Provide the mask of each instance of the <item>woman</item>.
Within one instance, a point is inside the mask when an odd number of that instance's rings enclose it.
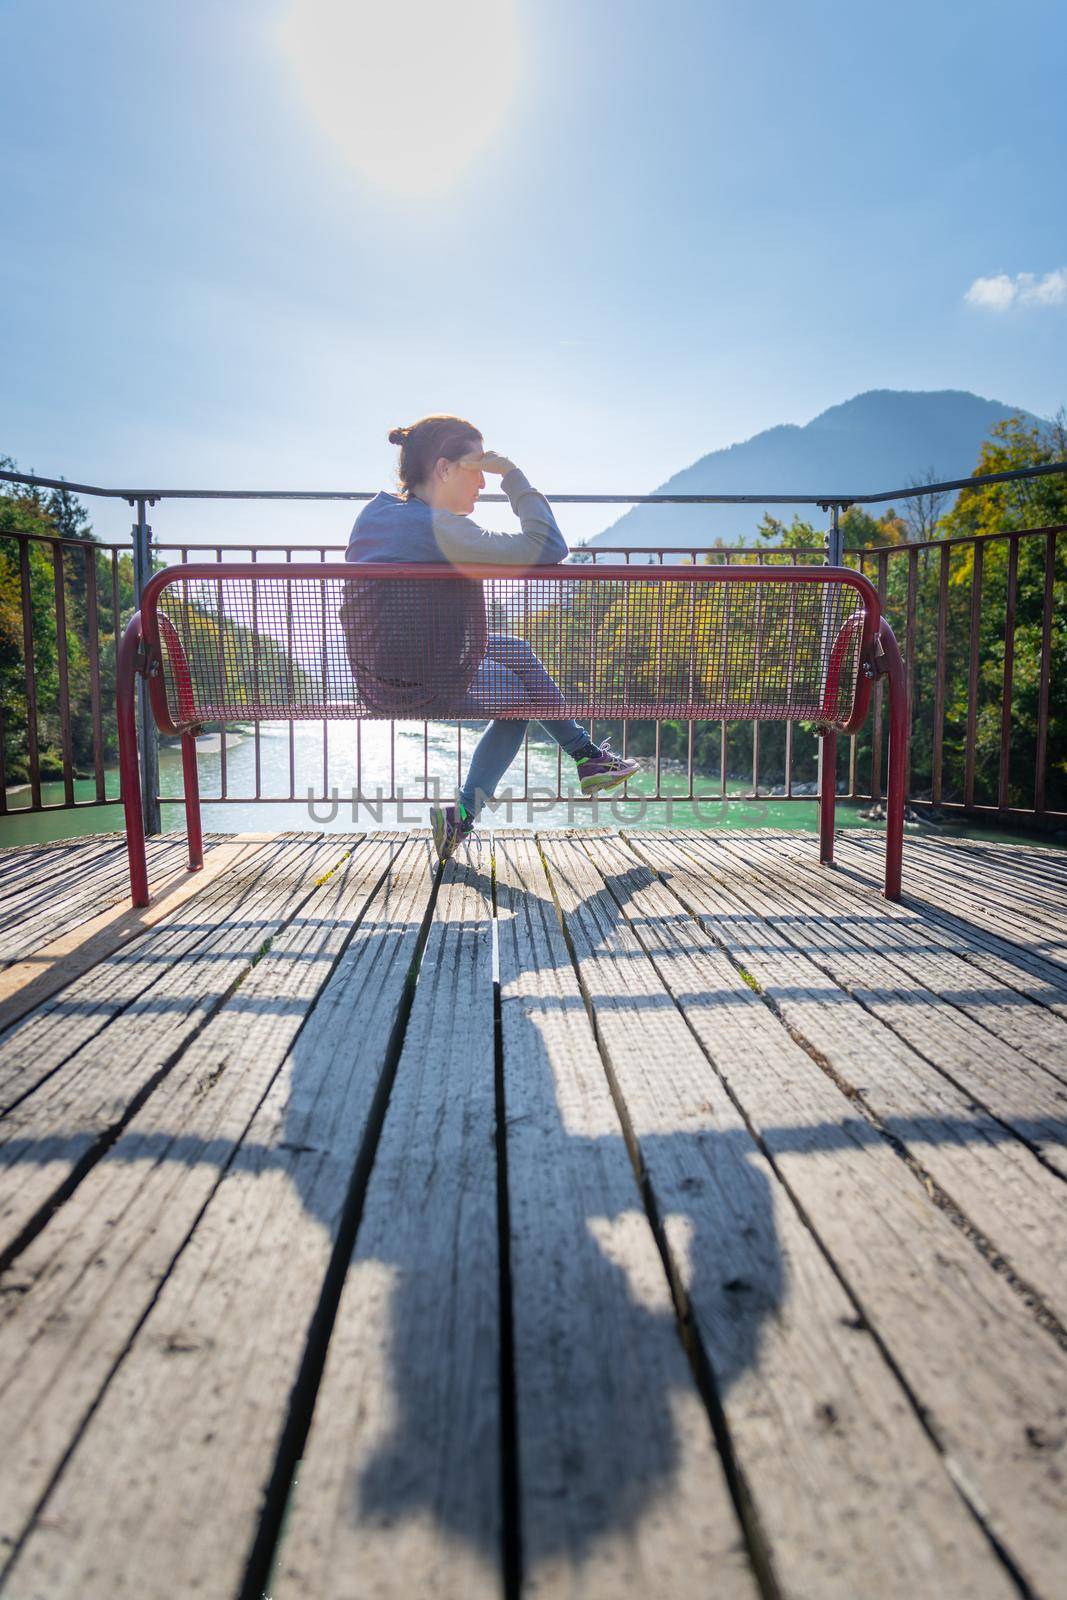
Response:
[[[548,504],[510,459],[484,448],[482,434],[467,421],[450,415],[432,415],[389,433],[389,441],[400,446],[399,496],[382,491],[362,509],[355,523],[345,558],[351,562],[446,562],[457,568],[479,563],[526,567],[561,563],[569,551]],[[487,631],[481,583],[460,577],[418,586],[353,582],[343,611],[351,665],[364,698],[383,712],[419,712],[477,716],[492,703],[565,707],[561,692],[525,640]],[[432,806],[430,820],[438,856],[444,862],[471,832],[480,811],[518,751],[528,722],[512,717],[491,721],[476,747],[456,806]],[[562,716],[541,724],[576,763],[582,793],[589,796],[621,784],[637,770],[637,764],[593,743],[580,723]],[[522,528],[518,534],[484,531],[470,516],[488,474],[497,475]],[[420,681],[417,659],[434,662],[433,682]]]

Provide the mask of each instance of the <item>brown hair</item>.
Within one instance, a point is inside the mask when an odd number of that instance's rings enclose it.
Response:
[[[424,417],[409,427],[393,427],[388,436],[389,442],[400,446],[398,477],[402,492],[409,497],[417,486],[426,481],[440,458],[456,461],[471,450],[472,445],[477,446],[482,437],[481,432],[465,419],[446,414],[435,414]]]

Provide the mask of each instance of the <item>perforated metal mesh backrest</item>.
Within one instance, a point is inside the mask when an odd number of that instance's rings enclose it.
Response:
[[[379,717],[553,717],[816,720],[840,728],[852,715],[858,679],[864,597],[847,582],[718,582],[682,569],[677,577],[571,575],[566,568],[525,576],[412,578],[399,567],[380,577],[353,565],[318,577],[181,577],[162,588],[158,608],[168,706],[177,726],[229,720]]]

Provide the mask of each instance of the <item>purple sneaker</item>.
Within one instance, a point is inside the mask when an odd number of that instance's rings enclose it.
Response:
[[[448,807],[431,806],[430,822],[435,848],[440,861],[445,862],[453,855],[458,845],[469,837],[474,827],[474,819],[462,804]]]
[[[590,754],[576,759],[582,793],[587,796],[594,795],[623,783],[639,770],[639,764],[631,758],[625,758],[608,750],[609,741],[605,739],[600,746],[592,745]]]

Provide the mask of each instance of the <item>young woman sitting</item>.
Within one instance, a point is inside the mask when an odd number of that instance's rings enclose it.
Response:
[[[364,699],[382,713],[465,716],[486,715],[494,705],[529,705],[546,731],[575,762],[582,794],[592,795],[622,784],[639,766],[594,743],[580,723],[564,715],[544,717],[545,708],[566,711],[563,694],[524,639],[487,630],[482,584],[461,575],[469,563],[528,567],[562,563],[569,551],[549,505],[510,459],[484,448],[482,434],[467,421],[450,415],[432,415],[388,435],[400,448],[398,495],[382,491],[359,512],[346,553],[347,562],[443,562],[457,568],[457,577],[416,586],[352,582],[341,612],[352,670]],[[430,820],[438,856],[445,861],[471,832],[478,815],[520,748],[528,723],[519,716],[491,720],[476,748],[455,806],[432,806]],[[497,475],[522,528],[517,534],[485,531],[470,517],[487,475]]]

